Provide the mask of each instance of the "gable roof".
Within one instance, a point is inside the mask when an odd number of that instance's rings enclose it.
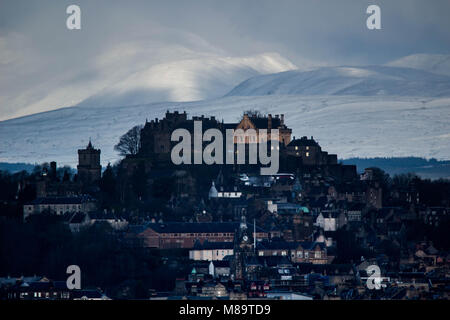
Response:
[[[172,222],[168,222],[166,223],[150,223],[145,226],[145,229],[151,229],[158,233],[225,233],[233,233],[239,228],[240,222],[200,222],[196,223]],[[257,226],[256,229],[257,232],[265,232],[263,229]],[[248,224],[249,230],[253,230],[253,224]]]
[[[298,242],[276,241],[262,241],[257,243],[257,249],[260,250],[292,250],[296,249],[301,246],[303,249],[308,250],[314,250],[314,249],[318,244],[321,250],[324,248],[324,244],[319,242],[312,242],[306,241]]]

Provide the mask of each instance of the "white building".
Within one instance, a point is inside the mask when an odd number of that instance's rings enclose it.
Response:
[[[232,256],[234,251],[233,250],[233,246],[234,246],[233,242],[210,242],[206,241],[202,244],[198,243],[189,252],[189,259],[199,261],[221,261],[227,256]]]
[[[86,213],[95,210],[96,206],[95,200],[88,196],[75,196],[73,197],[48,197],[38,198],[31,202],[24,205],[23,208],[23,215],[24,219],[31,215],[40,213],[47,212],[58,215],[62,215],[68,213],[75,213],[79,212]]]

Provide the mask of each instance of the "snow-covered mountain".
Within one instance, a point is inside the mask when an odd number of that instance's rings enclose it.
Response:
[[[30,163],[56,160],[60,164],[77,165],[77,149],[86,146],[90,137],[95,146],[102,149],[101,159],[103,164],[120,159],[112,147],[118,142],[120,136],[136,124],[143,124],[146,119],[161,118],[167,109],[185,111],[190,115],[213,115],[226,121],[237,121],[246,109],[257,109],[265,113],[279,114],[284,113],[287,125],[292,127],[294,136],[314,136],[326,151],[338,154],[341,158],[358,157],[395,157],[407,156],[434,157],[438,159],[450,159],[450,98],[390,97],[326,96],[271,95],[247,97],[228,97],[198,102],[172,103],[157,103],[144,105],[103,108],[93,108],[71,107],[0,122],[0,162],[25,162]]]
[[[398,67],[404,67],[418,69],[437,74],[440,74],[450,76],[450,55],[434,54],[414,54],[393,61],[386,64],[387,66]]]
[[[276,53],[267,53],[254,56],[242,57],[227,57],[212,55],[194,59],[178,60],[157,64],[132,74],[115,84],[104,89],[81,102],[80,106],[98,107],[132,105],[163,101],[194,101],[217,98],[223,96],[237,84],[251,77],[263,74],[270,74],[298,68],[289,61]]]
[[[77,165],[77,149],[86,146],[90,137],[95,146],[102,149],[102,164],[120,159],[113,148],[120,136],[136,124],[143,124],[145,119],[162,118],[166,110],[186,111],[191,115],[213,115],[226,121],[237,121],[245,109],[257,109],[264,113],[285,114],[286,122],[292,129],[295,136],[311,135],[318,139],[324,149],[343,158],[358,157],[390,157],[415,156],[450,160],[450,76],[430,72],[436,69],[445,70],[446,60],[442,57],[416,55],[382,66],[354,67],[312,67],[308,65],[300,70],[287,60],[276,54],[263,54],[258,56],[225,58],[219,54],[208,54],[200,58],[193,57],[154,64],[150,67],[144,67],[85,100],[80,106],[55,110],[0,122],[0,162],[40,162],[56,160],[61,164]],[[116,60],[103,59],[109,65],[114,65]],[[227,90],[232,90],[225,96],[220,98]],[[153,102],[161,100],[176,102]]]
[[[412,96],[439,97],[450,96],[450,76],[439,75],[416,69],[384,66],[370,66],[368,67],[322,67],[309,71],[294,70],[275,74],[257,76],[246,80],[237,86],[226,95],[231,96],[251,96],[297,94],[302,95],[347,95],[370,96]]]

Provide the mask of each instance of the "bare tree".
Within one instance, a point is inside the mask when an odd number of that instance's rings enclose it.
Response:
[[[243,112],[244,116],[246,113],[249,117],[253,118],[251,117],[255,118],[259,118],[263,117],[263,115],[259,110],[255,109],[248,109]]]
[[[141,125],[137,125],[131,129],[126,133],[120,137],[119,143],[113,148],[120,153],[120,155],[124,156],[129,155],[135,155],[138,153],[140,145],[140,134],[142,127]]]

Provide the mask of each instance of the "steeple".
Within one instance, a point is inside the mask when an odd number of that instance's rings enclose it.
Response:
[[[212,185],[209,191],[208,197],[211,199],[212,198],[217,198],[218,196],[218,192],[215,186],[214,180],[213,182],[212,180]]]
[[[246,217],[245,214],[243,214],[241,215],[240,230],[242,231],[247,229]]]

